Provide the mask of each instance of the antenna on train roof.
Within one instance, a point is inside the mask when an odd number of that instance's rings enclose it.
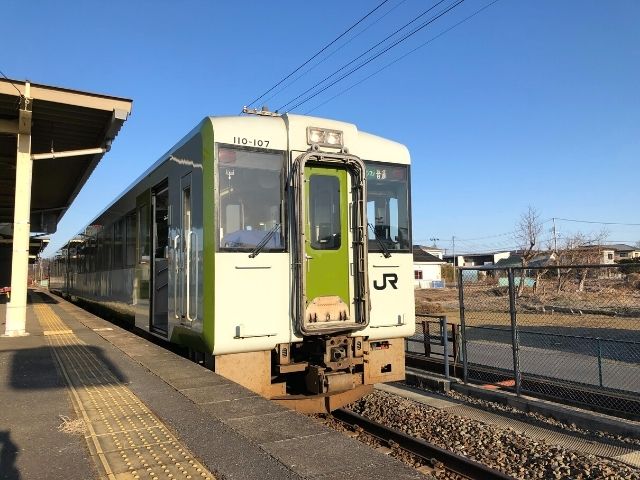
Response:
[[[276,117],[281,115],[277,112],[278,111],[274,112],[269,111],[268,107],[265,105],[266,106],[262,106],[260,110],[256,109],[251,109],[246,106],[243,107],[242,112],[242,113],[247,114],[259,115],[264,116],[272,116]]]

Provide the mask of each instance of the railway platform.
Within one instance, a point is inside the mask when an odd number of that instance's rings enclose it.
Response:
[[[44,291],[30,290],[26,325],[27,337],[0,337],[0,479],[187,479],[344,479],[419,479],[425,476],[393,459],[302,415],[275,404],[201,366]],[[0,304],[0,324],[4,322],[5,307]]]

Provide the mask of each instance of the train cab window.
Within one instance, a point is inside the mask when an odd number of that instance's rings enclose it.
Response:
[[[219,146],[218,151],[218,243],[219,249],[225,251],[251,251],[266,238],[268,240],[261,252],[284,251],[283,205],[284,199],[284,155],[280,153],[260,152]]]
[[[368,247],[370,252],[378,252],[383,251],[381,242],[388,251],[410,251],[411,241],[409,206],[409,176],[408,165],[396,165],[373,162],[365,162],[366,170],[367,190]]]

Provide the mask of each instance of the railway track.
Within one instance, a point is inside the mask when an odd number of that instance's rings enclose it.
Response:
[[[345,409],[339,409],[333,412],[333,417],[352,428],[360,429],[367,434],[388,445],[395,445],[419,458],[427,465],[436,465],[441,464],[445,470],[467,479],[476,480],[508,479],[512,477],[477,462],[456,454],[420,439],[414,438],[398,430],[388,427]]]

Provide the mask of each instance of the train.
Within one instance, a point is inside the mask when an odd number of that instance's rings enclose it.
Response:
[[[49,290],[116,316],[152,336],[182,346],[193,359],[261,395],[301,412],[328,412],[367,394],[375,383],[404,380],[404,338],[414,334],[415,325],[410,195],[410,154],[403,144],[360,131],[354,124],[331,119],[245,108],[242,115],[207,117],[157,161],[101,213],[50,259]]]

